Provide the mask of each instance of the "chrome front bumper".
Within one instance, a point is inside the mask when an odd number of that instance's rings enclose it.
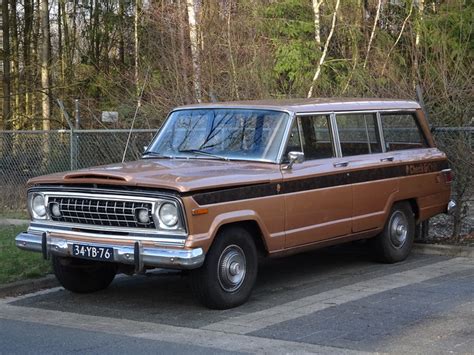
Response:
[[[89,245],[113,248],[114,252],[114,262],[135,265],[137,271],[142,270],[144,266],[158,267],[176,269],[192,269],[200,267],[203,263],[205,258],[204,252],[202,248],[190,249],[179,249],[147,247],[143,247],[139,241],[129,246],[102,242],[86,243],[58,237],[46,233],[40,235],[24,232],[17,235],[15,241],[18,248],[25,250],[37,252],[42,252],[45,257],[50,255],[67,256],[72,256],[72,245],[75,244]]]

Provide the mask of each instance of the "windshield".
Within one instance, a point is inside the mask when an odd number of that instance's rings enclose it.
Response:
[[[172,112],[166,123],[145,154],[158,157],[176,157],[218,159],[259,160],[276,162],[279,150],[289,115],[282,112],[267,110],[237,109],[191,109]]]

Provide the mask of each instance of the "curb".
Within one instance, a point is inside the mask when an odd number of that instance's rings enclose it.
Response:
[[[18,281],[3,285],[0,285],[0,298],[8,297],[23,294],[34,292],[43,289],[59,286],[59,284],[54,275],[49,275],[42,278],[34,279],[30,279]]]
[[[455,257],[463,257],[474,258],[474,247],[464,246],[444,245],[415,243],[413,246],[413,252],[424,254],[435,255],[439,255]]]

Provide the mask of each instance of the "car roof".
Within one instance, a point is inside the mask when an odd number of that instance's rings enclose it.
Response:
[[[407,110],[419,109],[420,105],[416,101],[392,99],[368,98],[313,98],[309,99],[278,99],[262,100],[240,101],[193,104],[178,107],[174,110],[191,109],[222,108],[264,109],[292,112],[295,113],[344,111],[365,110],[386,110],[390,109]]]

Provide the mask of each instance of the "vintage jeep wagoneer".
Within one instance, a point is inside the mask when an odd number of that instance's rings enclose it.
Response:
[[[118,272],[133,274],[155,267],[188,270],[192,288],[197,298],[207,307],[223,309],[240,305],[248,299],[256,280],[259,256],[277,256],[360,239],[367,239],[379,261],[391,263],[404,260],[412,247],[416,224],[440,213],[450,212],[456,205],[450,198],[452,176],[445,154],[436,148],[420,106],[412,101],[369,99],[310,99],[285,101],[255,101],[192,105],[176,108],[170,115],[139,161],[118,164],[38,177],[29,181],[28,200],[31,222],[28,231],[17,235],[16,243],[19,248],[43,253],[44,258],[51,258],[55,275],[65,288],[74,292],[91,292],[106,288]]]

